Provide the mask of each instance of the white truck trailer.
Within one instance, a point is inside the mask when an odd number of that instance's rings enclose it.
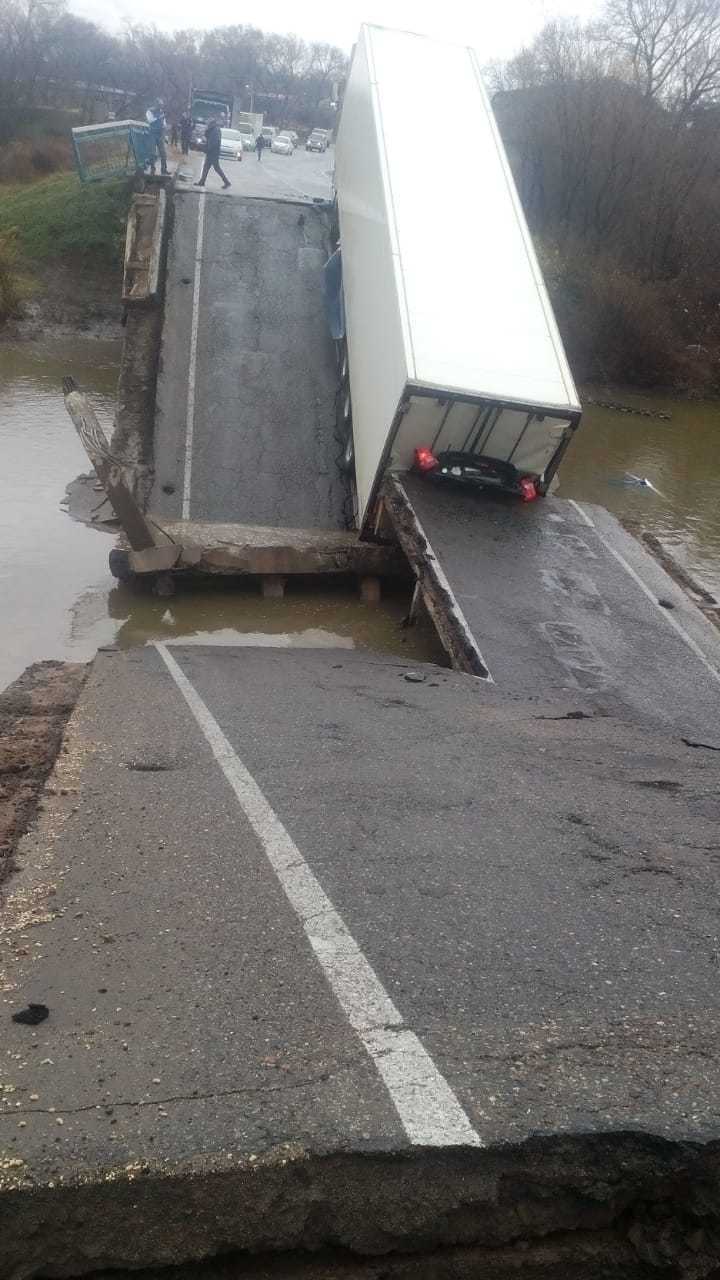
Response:
[[[233,116],[233,128],[241,133],[243,138],[243,149],[248,150],[254,149],[259,135],[263,130],[263,113],[236,111]]]
[[[506,156],[482,82],[478,54],[468,47],[366,24],[354,50],[336,146],[335,177],[339,215],[359,526],[365,537],[374,532],[378,492],[386,470],[419,467],[439,478],[460,478],[531,497],[545,493],[580,418],[580,405]],[[448,112],[427,112],[428,97],[452,105],[451,118],[464,126],[448,128]]]

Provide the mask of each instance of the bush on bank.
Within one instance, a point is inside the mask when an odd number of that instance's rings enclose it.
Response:
[[[546,241],[538,243],[539,257],[573,373],[578,381],[668,388],[679,393],[706,394],[715,392],[720,382],[720,323],[717,316],[717,303],[712,298],[704,299],[698,283],[690,280],[650,281],[603,253],[590,253],[582,242],[557,248]],[[702,333],[703,341],[697,342],[697,333]]]
[[[0,183],[12,183],[29,182],[56,172],[68,171],[74,165],[71,144],[67,138],[49,137],[40,140],[26,139],[17,139],[10,142],[0,150]]]

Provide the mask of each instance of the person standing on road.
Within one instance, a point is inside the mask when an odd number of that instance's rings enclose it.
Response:
[[[266,141],[262,133],[258,135],[255,146],[256,148],[258,162],[262,160],[262,153],[266,143]]]
[[[158,98],[146,112],[146,118],[149,128],[150,151],[151,159],[151,173],[155,175],[156,154],[160,156],[161,174],[167,175],[168,171],[167,164],[167,156],[165,144],[165,131],[166,125],[163,101]]]
[[[179,139],[179,127],[176,118],[171,125],[170,143],[173,148],[177,148]]]
[[[205,136],[206,146],[206,153],[200,180],[194,184],[203,188],[211,167],[215,170],[222,179],[224,189],[228,189],[231,185],[219,163],[221,141],[221,130],[216,118],[212,117],[208,123]]]
[[[189,111],[184,111],[180,118],[180,137],[181,149],[183,156],[188,156],[190,147],[192,127],[192,121]]]

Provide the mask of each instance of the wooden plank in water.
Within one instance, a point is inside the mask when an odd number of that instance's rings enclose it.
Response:
[[[112,456],[107,439],[94,411],[86,398],[79,390],[71,376],[62,380],[66,408],[75,426],[82,444],[93,467],[108,496],[110,502],[134,551],[142,551],[155,546],[155,537],[152,528],[135,500],[125,479],[122,465]]]

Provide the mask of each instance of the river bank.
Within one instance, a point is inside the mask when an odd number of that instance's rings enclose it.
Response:
[[[0,884],[13,868],[15,851],[19,840],[34,820],[41,792],[59,751],[67,721],[82,688],[88,668],[83,664],[46,661],[33,664],[0,695]]]
[[[103,337],[119,337],[121,313],[120,301],[125,223],[133,186],[128,180],[82,185],[75,173],[61,173],[42,180],[6,187],[0,195],[0,332],[8,340],[39,337],[66,336],[77,333]]]

